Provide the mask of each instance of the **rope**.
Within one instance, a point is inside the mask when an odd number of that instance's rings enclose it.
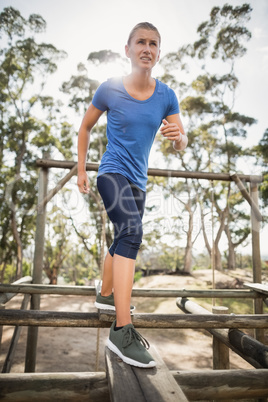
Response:
[[[215,250],[214,231],[214,218],[213,214],[214,206],[214,182],[212,179],[211,184],[211,217],[212,231],[211,229],[212,241],[211,259],[212,275],[212,288],[215,289]],[[212,301],[212,305],[215,306],[216,302],[215,298],[213,298]]]
[[[106,212],[104,208],[103,208],[101,212],[102,218],[102,225],[101,242],[100,259],[100,263],[101,277],[103,276],[104,258],[105,237],[106,214]],[[99,360],[100,352],[99,354],[100,340],[100,328],[97,328],[96,350],[95,372],[99,371]]]

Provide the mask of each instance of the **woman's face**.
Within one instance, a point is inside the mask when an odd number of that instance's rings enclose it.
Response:
[[[160,57],[160,50],[159,37],[156,31],[151,30],[143,29],[138,29],[135,33],[131,39],[130,44],[125,46],[126,55],[131,61],[133,67],[149,70],[153,68],[158,61]]]

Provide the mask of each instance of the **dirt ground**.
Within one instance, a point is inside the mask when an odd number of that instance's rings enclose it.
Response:
[[[104,348],[109,329],[65,328],[44,328],[40,327],[39,330],[36,372],[71,372],[105,371],[104,354]],[[212,336],[204,330],[178,329],[159,330],[155,329],[139,330],[145,338],[154,346],[162,357],[169,369],[173,370],[202,369],[212,369]],[[197,271],[191,276],[175,276],[163,275],[143,278],[133,287],[183,289],[207,288],[211,281],[211,270]],[[41,310],[47,310],[83,312],[96,311],[93,297],[45,295],[41,299]],[[174,299],[154,298],[133,298],[132,302],[136,307],[136,313],[152,312],[157,313],[182,313],[177,307]],[[15,373],[24,372],[24,365],[26,345],[27,328],[23,326],[11,371]],[[0,359],[0,368],[1,370],[8,349],[14,328],[5,326],[3,330]],[[230,368],[252,368],[248,363],[231,351],[230,356]],[[217,272],[216,282],[220,284],[230,284],[234,278]],[[7,308],[20,308],[22,294],[8,303]],[[240,273],[235,271],[237,277]],[[245,281],[251,281],[247,277]]]

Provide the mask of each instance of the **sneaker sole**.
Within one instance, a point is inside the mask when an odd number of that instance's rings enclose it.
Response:
[[[95,307],[99,309],[106,310],[115,311],[115,307],[110,305],[98,303],[99,302],[95,302]]]
[[[152,368],[156,366],[156,362],[154,361],[153,360],[146,364],[147,363],[142,363],[138,361],[136,361],[123,355],[117,347],[108,339],[107,342],[107,347],[118,356],[126,363],[130,365],[131,365],[142,368]]]
[[[96,308],[100,309],[105,310],[115,311],[115,307],[107,304],[103,304],[96,302],[94,303]],[[132,312],[135,310],[135,307],[134,305],[132,309],[129,310]]]

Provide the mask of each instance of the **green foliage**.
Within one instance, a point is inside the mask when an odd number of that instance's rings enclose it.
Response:
[[[267,169],[268,163],[268,128],[267,128],[264,133],[262,138],[259,143],[258,146],[253,149],[254,154],[258,154],[256,155],[261,159],[261,163],[263,168],[263,182],[260,187],[261,192],[261,196],[265,207],[267,207],[268,205],[268,167]]]
[[[17,260],[16,276],[21,276],[23,272],[23,253],[34,237],[35,209],[37,198],[37,171],[34,160],[41,157],[44,152],[56,152],[64,157],[71,157],[71,151],[73,130],[61,113],[60,104],[51,97],[45,97],[40,95],[45,85],[48,76],[56,71],[58,61],[66,56],[65,52],[60,51],[51,44],[36,42],[34,35],[44,31],[46,24],[41,16],[32,13],[27,20],[15,8],[7,7],[0,15],[0,32],[5,44],[0,53],[0,94],[1,104],[0,111],[1,115],[0,132],[0,159],[1,173],[0,186],[1,190],[0,199],[0,271],[5,269],[7,263],[10,264]],[[40,110],[44,118],[37,117]]]
[[[143,276],[142,271],[137,271],[139,272],[135,272],[134,277],[134,283],[139,281],[142,277]]]
[[[203,59],[209,55],[214,59],[221,57],[223,61],[233,60],[244,55],[246,51],[243,42],[247,41],[251,38],[251,34],[245,26],[241,25],[249,20],[252,9],[248,3],[241,6],[234,7],[231,5],[225,4],[222,8],[218,7],[214,7],[211,11],[210,16],[210,20],[206,21],[199,25],[197,31],[201,38],[193,44],[194,54],[198,56],[199,59]]]

